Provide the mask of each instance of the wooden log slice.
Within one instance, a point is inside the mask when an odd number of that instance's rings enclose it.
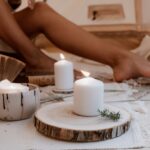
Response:
[[[54,75],[41,75],[37,76],[28,76],[28,79],[29,83],[34,84],[41,86],[54,85]]]
[[[112,106],[104,106],[107,108],[112,111],[116,112],[120,111],[121,117],[119,121],[115,122],[111,120],[104,118],[100,116],[94,117],[87,117],[79,116],[73,113],[72,111],[73,103],[71,102],[62,102],[60,103],[55,103],[44,106],[38,110],[35,114],[34,120],[35,126],[38,131],[46,136],[60,140],[62,140],[74,142],[87,142],[102,141],[115,138],[120,136],[126,132],[127,132],[130,126],[131,118],[130,114],[126,111]]]
[[[19,74],[23,69],[25,67],[25,63],[19,60],[12,57],[7,56],[0,54],[0,80],[9,79],[7,80],[13,81],[14,81],[14,80]]]

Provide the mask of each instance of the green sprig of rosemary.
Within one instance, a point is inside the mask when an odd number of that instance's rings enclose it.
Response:
[[[118,121],[119,120],[121,115],[120,114],[119,112],[115,113],[116,112],[112,112],[107,109],[106,109],[102,111],[98,110],[101,116],[104,117],[108,118],[114,121]]]

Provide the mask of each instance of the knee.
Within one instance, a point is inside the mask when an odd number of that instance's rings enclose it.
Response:
[[[34,16],[37,18],[42,18],[42,21],[47,20],[48,15],[49,16],[53,16],[51,15],[55,13],[55,12],[49,5],[43,2],[38,2],[35,4],[34,11]]]
[[[34,11],[38,13],[39,15],[44,13],[44,14],[48,12],[49,13],[54,13],[54,10],[47,4],[43,2],[37,2],[35,5]]]
[[[47,25],[47,21],[51,20],[51,17],[55,14],[57,13],[47,4],[43,2],[37,2],[35,5],[34,10],[31,12],[33,12],[34,20],[35,20],[37,24],[39,29],[42,30],[45,25]]]

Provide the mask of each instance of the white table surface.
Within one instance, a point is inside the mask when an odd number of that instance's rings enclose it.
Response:
[[[49,138],[46,137],[37,132],[34,126],[33,119],[34,118],[32,118],[25,120],[21,121],[17,121],[11,122],[0,121],[0,150],[49,150]],[[146,105],[149,109],[148,116],[149,119],[150,117],[150,101],[145,101]],[[150,144],[147,144],[146,143],[144,150],[150,150]],[[144,121],[147,122],[149,122],[150,120],[145,119]],[[149,142],[150,143],[150,139],[147,139]],[[54,149],[55,150],[55,146]]]
[[[34,126],[33,120],[33,116],[32,118],[26,120],[10,122],[2,121],[0,121],[0,150],[50,150],[49,146],[50,147],[52,147],[52,143],[54,142],[49,142],[49,138],[46,137],[38,132]],[[148,109],[148,116],[146,120],[142,119],[141,122],[148,123],[150,120],[150,101],[144,101]],[[150,150],[150,135],[148,140],[148,137],[147,140],[147,144],[140,150]],[[57,148],[55,147],[52,149],[54,150]],[[134,102],[130,102],[132,106],[132,104]],[[147,100],[150,98],[148,96]],[[114,149],[117,150],[119,149]]]

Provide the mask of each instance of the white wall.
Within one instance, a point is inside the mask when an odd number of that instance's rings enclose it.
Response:
[[[142,14],[143,20],[143,24],[150,24],[150,0],[142,0]]]
[[[47,0],[49,4],[59,12],[65,16],[69,19],[73,21],[77,14],[78,18],[79,17],[78,19],[80,20],[75,19],[77,23],[78,21],[81,22],[82,19],[80,19],[79,18],[81,18],[84,16],[85,19],[85,14],[81,13],[81,9],[83,13],[84,12],[85,12],[85,6],[82,5],[87,5],[94,1],[110,1],[108,2],[112,1],[112,2],[115,0]],[[150,22],[150,0],[141,0],[142,2],[142,18],[143,24],[148,24],[149,26]],[[25,8],[23,7],[27,6],[27,0],[23,0],[22,3],[23,1],[21,8],[19,9]],[[128,12],[132,12],[131,7],[131,5],[128,10]],[[130,19],[133,19],[133,15],[132,17],[131,15]],[[123,0],[126,1],[128,0]],[[133,20],[131,21],[134,22]],[[37,1],[39,0],[35,0]],[[82,10],[83,8],[84,10]]]
[[[63,15],[70,20],[80,25],[103,24],[134,24],[136,23],[135,10],[134,4],[134,0],[48,0],[49,5],[51,6],[61,14]],[[101,20],[97,20],[93,21],[88,18],[88,7],[91,5],[96,5],[98,4],[122,4],[123,8],[125,12],[125,18],[123,19],[119,19]]]

